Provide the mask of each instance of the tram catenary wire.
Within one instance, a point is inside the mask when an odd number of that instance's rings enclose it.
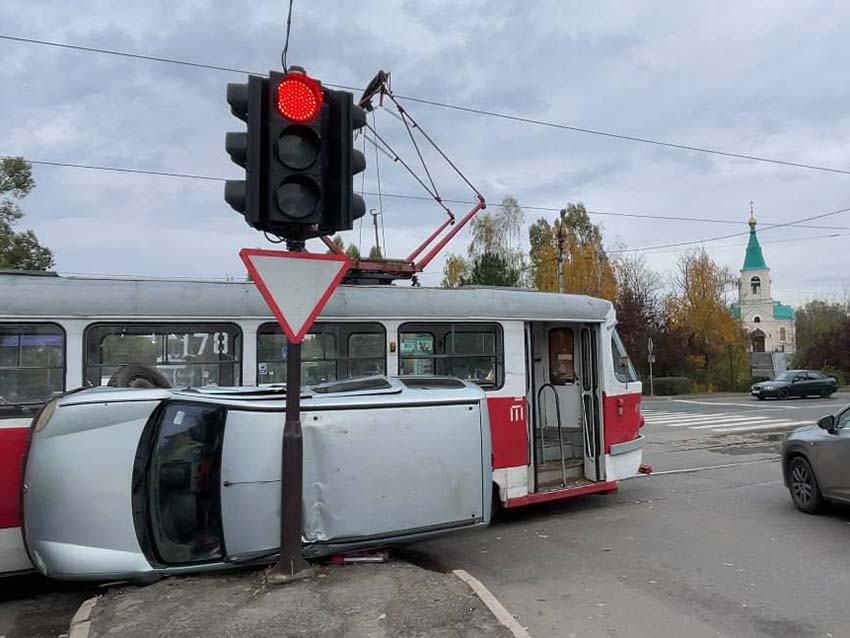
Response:
[[[450,110],[533,125],[639,143],[730,158],[845,175],[850,175],[850,170],[734,152],[698,146],[663,141],[641,136],[629,135],[509,114],[413,96],[397,95],[403,100]],[[164,57],[130,53],[116,50],[84,46],[32,38],[28,38],[6,34],[0,34],[0,39],[4,40],[129,58],[133,59],[181,65],[201,69],[252,75],[264,75],[261,73],[243,69],[187,61]],[[362,88],[333,83],[325,82],[326,86],[348,90],[362,91]]]

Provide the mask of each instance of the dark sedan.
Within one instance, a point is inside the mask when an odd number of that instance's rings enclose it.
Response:
[[[780,399],[784,399],[795,396],[802,397],[813,396],[828,397],[837,391],[837,380],[817,371],[803,370],[787,370],[771,380],[754,384],[751,389],[751,394],[761,400],[771,396]]]
[[[789,488],[793,502],[801,511],[812,514],[821,511],[828,501],[850,502],[850,465],[847,461],[850,456],[850,405],[836,414],[823,416],[815,425],[803,427],[792,432],[783,443],[783,472],[785,485]]]

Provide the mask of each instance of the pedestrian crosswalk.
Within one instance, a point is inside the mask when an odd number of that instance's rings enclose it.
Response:
[[[684,427],[694,430],[707,430],[720,433],[735,433],[752,431],[779,430],[810,424],[811,421],[796,420],[791,418],[778,418],[770,416],[764,416],[756,412],[741,412],[735,413],[729,412],[703,413],[641,409],[648,425],[654,425],[663,427],[680,428]]]

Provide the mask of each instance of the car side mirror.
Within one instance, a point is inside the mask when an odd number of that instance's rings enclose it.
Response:
[[[818,427],[827,431],[832,434],[836,433],[835,432],[835,419],[833,415],[826,415],[817,420]]]

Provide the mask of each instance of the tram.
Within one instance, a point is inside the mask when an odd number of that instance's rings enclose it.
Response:
[[[339,287],[302,343],[302,380],[306,385],[378,374],[449,375],[477,383],[486,391],[491,428],[494,495],[507,508],[615,489],[618,481],[648,470],[642,463],[641,384],[617,333],[615,310],[609,301],[585,296],[486,287],[436,288],[364,285]],[[157,369],[173,387],[216,385],[257,385],[286,382],[286,339],[253,283],[240,282],[71,277],[45,273],[0,273],[0,573],[31,568],[22,547],[20,528],[20,468],[30,421],[46,401],[73,388],[102,385],[125,366],[137,364]]]

